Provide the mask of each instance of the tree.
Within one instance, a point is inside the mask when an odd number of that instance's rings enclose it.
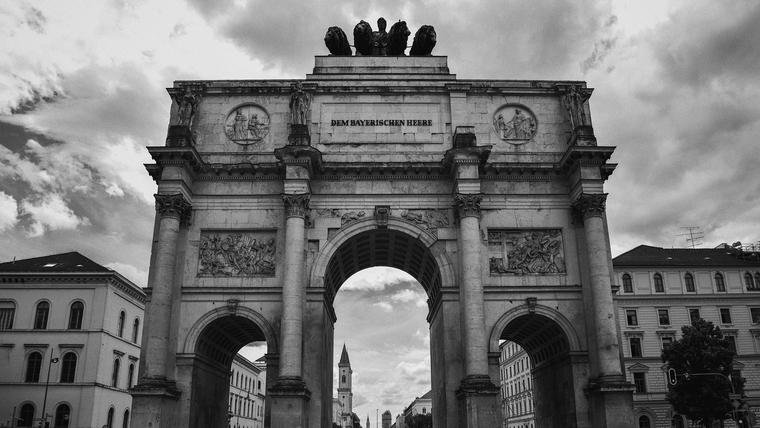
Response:
[[[410,418],[405,421],[405,428],[432,428],[432,416],[431,412],[426,414],[416,414]]]
[[[732,401],[729,397],[731,390],[729,379],[733,369],[733,359],[734,353],[730,348],[730,342],[723,337],[721,330],[710,322],[699,318],[689,326],[682,327],[682,339],[676,341],[662,352],[662,361],[677,372],[677,383],[669,388],[667,399],[675,411],[705,427],[712,427],[713,421],[729,418],[733,409]],[[733,379],[736,393],[740,394],[743,389],[744,379]]]

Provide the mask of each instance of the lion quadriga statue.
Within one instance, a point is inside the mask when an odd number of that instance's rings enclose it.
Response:
[[[330,52],[331,55],[340,56],[348,56],[352,55],[352,51],[346,35],[340,27],[334,26],[328,28],[327,32],[324,38],[325,44]]]
[[[388,33],[388,40],[387,55],[392,56],[402,56],[406,54],[404,52],[407,46],[408,37],[410,33],[405,21],[398,21],[391,27]]]
[[[436,44],[436,33],[434,27],[429,25],[424,25],[419,28],[415,35],[412,47],[410,51],[410,55],[415,56],[421,56],[430,55]]]
[[[361,20],[355,27],[353,32],[354,38],[354,45],[357,55],[371,55],[373,47],[373,34],[370,24],[363,20]]]

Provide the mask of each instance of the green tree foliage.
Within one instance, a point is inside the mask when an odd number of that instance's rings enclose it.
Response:
[[[729,349],[729,341],[723,337],[722,332],[709,321],[697,319],[691,325],[682,327],[682,338],[663,351],[661,357],[668,367],[676,370],[678,377],[677,385],[671,386],[667,394],[667,399],[676,413],[682,414],[705,427],[712,427],[713,421],[731,418],[733,407],[729,395],[731,387],[727,378],[732,373],[734,352]],[[734,380],[737,395],[742,392],[744,379]]]
[[[417,414],[405,420],[405,427],[410,428],[432,428],[432,416],[431,412],[426,414]]]

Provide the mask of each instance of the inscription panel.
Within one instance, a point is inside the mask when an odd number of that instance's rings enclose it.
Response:
[[[319,122],[320,144],[370,143],[428,143],[443,144],[442,134],[445,129],[441,105],[437,103],[355,103],[325,103],[321,105]]]
[[[204,277],[209,276],[234,277],[257,276],[274,276],[276,264],[276,240],[274,231],[251,231],[247,232],[231,231],[202,231],[199,248],[198,276]]]

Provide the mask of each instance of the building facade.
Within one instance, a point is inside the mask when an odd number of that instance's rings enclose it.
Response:
[[[530,358],[523,348],[511,341],[506,341],[500,344],[500,369],[503,424],[503,428],[534,428],[534,418],[533,383]]]
[[[423,415],[432,414],[432,390],[419,397],[416,397],[403,411],[401,420],[403,425],[398,425],[399,418],[397,418],[397,428],[404,428],[405,422],[415,415],[421,414]]]
[[[739,410],[757,413],[760,408],[760,261],[758,253],[740,247],[723,244],[713,249],[669,249],[641,245],[613,259],[614,272],[620,288],[616,299],[620,329],[623,334],[623,349],[625,369],[629,381],[635,384],[634,404],[635,416],[639,427],[686,427],[689,422],[681,415],[675,414],[665,399],[667,388],[666,367],[660,357],[663,349],[681,337],[681,327],[690,324],[693,319],[702,318],[716,324],[729,339],[736,354],[734,360],[734,374],[746,379],[744,395],[747,404]]]
[[[76,252],[15,261],[0,264],[0,395],[0,423],[4,426],[40,426],[40,418],[44,417],[51,427],[130,427],[132,399],[128,391],[136,382],[145,300],[142,289],[118,273],[102,266]]]
[[[230,428],[264,428],[266,379],[266,364],[252,362],[239,354],[233,358],[230,380],[229,424]]]

